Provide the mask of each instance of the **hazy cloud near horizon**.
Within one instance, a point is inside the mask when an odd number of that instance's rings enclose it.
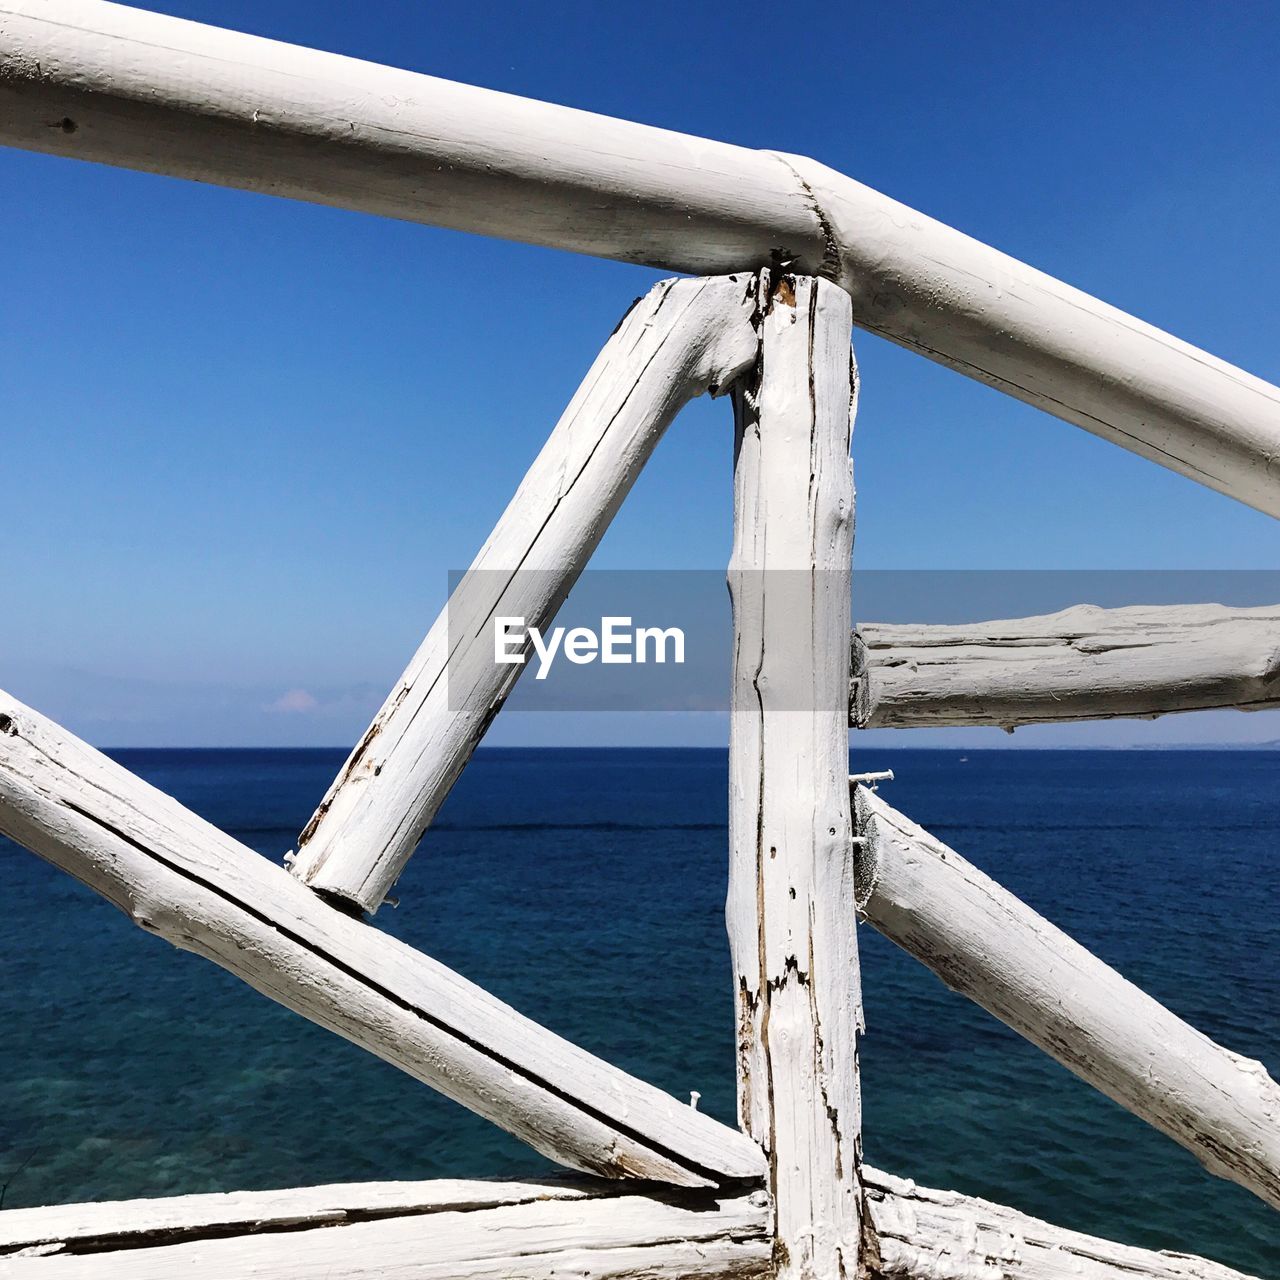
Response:
[[[70,668],[21,664],[4,672],[8,692],[97,746],[118,747],[342,746],[353,742],[367,725],[386,694],[370,683],[310,688],[207,681],[152,680]]]

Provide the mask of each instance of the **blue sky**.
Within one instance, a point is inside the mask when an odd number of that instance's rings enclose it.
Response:
[[[0,684],[102,745],[349,744],[444,603],[448,570],[468,563],[622,310],[658,273],[333,210],[12,151],[0,151],[0,231],[8,304],[0,314],[0,417],[5,429]],[[1271,4],[902,4],[896,5],[454,4],[163,0],[157,10],[738,143],[807,153],[1273,381],[1280,380],[1276,51],[1280,18]],[[856,565],[879,568],[1280,568],[1280,524],[868,335],[857,336],[864,394],[854,440],[859,496]],[[696,406],[675,425],[600,549],[598,566],[718,568],[728,557],[731,423],[724,402]],[[492,741],[720,741],[716,718],[524,716],[498,722]],[[1265,716],[1072,730],[1071,741],[1280,736]]]

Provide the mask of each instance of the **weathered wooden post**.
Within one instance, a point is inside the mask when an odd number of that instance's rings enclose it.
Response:
[[[861,1235],[860,1116],[856,1037],[861,1022],[848,785],[847,688],[854,491],[849,452],[854,384],[850,350],[851,304],[847,294],[823,279],[762,274],[758,294],[761,356],[753,375],[737,393],[734,544],[730,571],[735,637],[730,743],[730,883],[727,917],[737,983],[739,1120],[766,1150],[775,1212],[776,1275],[834,1280],[856,1273]]]
[[[849,449],[856,384],[850,353],[852,311],[864,327],[1280,519],[1280,390],[802,156],[747,150],[92,0],[0,0],[0,143],[704,275],[658,285],[623,318],[452,599],[303,833],[291,876],[0,690],[0,831],[98,891],[145,930],[219,964],[266,995],[400,1068],[588,1178],[571,1182],[366,1184],[22,1210],[0,1215],[0,1280],[154,1280],[272,1276],[272,1280],[557,1280],[854,1280],[1250,1280],[1211,1261],[1102,1241],[954,1191],[935,1191],[862,1167],[857,1041],[862,1020],[854,911],[943,979],[1220,1173],[1280,1207],[1279,1091],[1263,1067],[1207,1040],[877,796],[858,788],[859,840],[852,836],[847,726],[1033,724],[1222,707],[1280,707],[1279,610],[1195,606],[1091,610],[957,627],[862,626],[849,644],[853,494]],[[689,398],[734,386],[736,401],[729,927],[736,981],[740,1121],[747,1137],[562,1040],[427,956],[350,915],[376,909],[508,693],[519,668],[491,662],[493,626],[508,615],[541,627],[555,613],[672,417]],[[753,271],[784,253],[795,274]]]

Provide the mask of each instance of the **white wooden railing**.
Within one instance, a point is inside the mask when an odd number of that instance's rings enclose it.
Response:
[[[857,385],[851,327],[872,329],[1272,515],[1280,515],[1280,391],[807,159],[726,146],[88,0],[0,0],[0,142],[693,272],[657,286],[625,315],[458,589],[303,831],[289,870],[272,865],[16,699],[0,692],[0,830],[106,896],[142,928],[218,963],[259,990],[487,1117],[586,1179],[550,1182],[373,1184],[8,1211],[0,1216],[0,1278],[267,1277],[728,1276],[838,1277],[1240,1280],[1218,1264],[1095,1240],[956,1193],[925,1190],[863,1166],[857,1064],[862,1009],[854,922],[858,915],[1079,1075],[1194,1152],[1208,1168],[1280,1207],[1280,1092],[1262,1067],[1208,1041],[872,793],[848,779],[848,726],[1024,723],[1275,703],[1280,610],[1094,610],[965,628],[861,627],[849,642],[853,493],[849,454]],[[699,393],[732,395],[735,420],[729,931],[736,989],[739,1129],[723,1125],[570,1044],[369,923],[523,668],[486,660],[491,621],[503,614],[549,623],[678,408]]]

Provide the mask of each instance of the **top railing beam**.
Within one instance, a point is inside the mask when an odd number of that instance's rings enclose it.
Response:
[[[1272,515],[1280,516],[1280,390],[811,160],[723,144],[93,0],[0,0],[0,143],[697,274],[727,274],[787,259],[795,271],[834,279],[854,297],[854,322]]]

